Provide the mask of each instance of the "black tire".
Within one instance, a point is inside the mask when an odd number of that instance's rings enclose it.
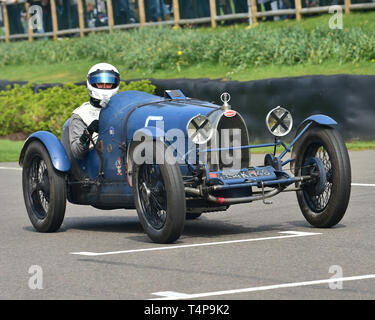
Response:
[[[23,192],[25,204],[30,221],[36,230],[40,232],[54,232],[59,229],[63,221],[65,213],[67,193],[66,188],[66,183],[64,174],[55,170],[51,162],[49,154],[42,143],[38,141],[33,141],[28,146],[24,157],[22,177]]]
[[[323,163],[326,173],[326,177],[325,186],[319,194],[315,193],[317,189],[314,185],[301,183],[302,191],[297,191],[297,197],[300,208],[307,221],[313,226],[321,228],[328,228],[337,224],[343,217],[346,211],[349,201],[351,189],[351,170],[349,156],[344,140],[337,130],[329,127],[316,126],[306,132],[298,142],[295,147],[294,153],[296,154],[295,169],[295,176],[301,175],[303,169],[303,164],[310,163],[308,159],[314,158],[319,158]],[[317,185],[320,182],[316,181]]]
[[[170,243],[175,241],[179,238],[183,231],[186,217],[186,205],[184,185],[179,166],[176,162],[171,165],[172,154],[166,150],[164,143],[153,141],[147,141],[145,147],[154,149],[152,164],[143,164],[139,165],[133,162],[132,183],[135,203],[140,223],[147,234],[154,242],[161,243]],[[155,157],[156,154],[164,154],[166,160],[161,164],[156,164]]]

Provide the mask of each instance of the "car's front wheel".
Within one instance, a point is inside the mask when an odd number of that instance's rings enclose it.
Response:
[[[147,163],[138,164],[133,162],[132,184],[133,188],[135,203],[140,223],[147,234],[154,242],[161,243],[170,243],[176,241],[183,232],[186,215],[186,204],[184,186],[179,166],[173,159],[173,155],[166,150],[163,143],[154,141],[149,141],[144,145],[144,149],[153,150],[153,159]],[[157,163],[156,158],[157,154],[164,154],[164,161],[161,163]]]
[[[309,223],[316,227],[327,228],[335,225],[342,219],[346,211],[350,197],[351,185],[351,173],[350,162],[347,149],[343,139],[336,129],[317,126],[307,131],[303,136],[296,146],[295,175],[306,175],[315,174],[315,178],[311,181],[299,184],[302,190],[297,192],[297,197],[299,205],[304,216]]]

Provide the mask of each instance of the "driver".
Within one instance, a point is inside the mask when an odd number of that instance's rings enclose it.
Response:
[[[120,76],[118,70],[112,65],[105,63],[100,63],[93,66],[89,71],[87,77],[87,87],[90,97],[90,101],[84,103],[79,107],[73,111],[69,127],[70,144],[72,153],[75,158],[81,159],[86,155],[90,148],[90,136],[92,136],[93,141],[96,142],[98,136],[99,126],[99,116],[101,108],[105,107],[111,97],[119,91]]]

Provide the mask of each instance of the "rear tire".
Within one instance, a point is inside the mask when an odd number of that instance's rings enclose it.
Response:
[[[22,182],[24,199],[29,218],[35,229],[39,232],[53,232],[59,229],[63,221],[65,214],[67,193],[66,186],[65,175],[55,170],[50,159],[49,154],[42,143],[38,141],[33,141],[27,148],[23,163]]]
[[[325,186],[319,194],[315,193],[317,189],[310,185],[299,184],[303,190],[297,192],[297,197],[300,208],[307,221],[313,226],[321,228],[328,228],[337,224],[343,217],[346,211],[349,201],[351,189],[351,170],[349,156],[344,140],[337,130],[329,127],[316,126],[305,133],[295,147],[296,160],[295,163],[295,176],[301,175],[302,167],[307,164],[311,163],[311,158],[318,158],[323,162],[326,173],[326,177]]]

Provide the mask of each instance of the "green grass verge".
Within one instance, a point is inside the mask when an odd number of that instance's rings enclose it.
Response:
[[[275,78],[288,77],[294,77],[308,75],[328,75],[345,74],[368,75],[375,75],[375,62],[365,62],[354,64],[350,63],[340,65],[334,61],[330,61],[319,65],[306,64],[293,66],[275,65],[242,69],[235,69],[228,67],[219,67],[209,64],[204,64],[183,68],[179,72],[175,70],[160,70],[153,72],[143,70],[131,71],[126,70],[119,65],[116,65],[119,69],[122,79],[127,80],[145,78],[172,79],[181,78],[202,78],[230,80],[247,81]],[[35,65],[7,66],[2,67],[0,78],[15,81],[31,81],[37,83],[67,83],[80,82],[84,81],[88,70],[94,63],[90,61],[75,61],[77,62],[49,65]]]
[[[345,143],[349,151],[357,151],[370,150],[375,149],[375,141],[349,141]],[[274,149],[274,147],[263,147],[265,148],[260,148],[252,149],[252,153],[258,153],[256,154],[267,153],[273,153]],[[276,153],[278,154],[282,152],[284,148],[280,146],[281,147],[277,147]]]
[[[246,81],[271,78],[310,75],[354,74],[375,75],[375,52],[371,46],[375,27],[375,12],[354,12],[343,17],[344,30],[329,30],[328,25],[331,15],[303,18],[299,24],[294,19],[275,22],[262,22],[256,27],[246,31],[248,24],[220,25],[215,29],[208,27],[201,27],[193,29],[185,28],[180,30],[152,27],[130,31],[119,31],[112,34],[100,33],[92,34],[82,39],[72,39],[53,42],[52,40],[39,40],[32,43],[20,41],[9,44],[0,44],[0,55],[3,59],[0,78],[11,80],[23,80],[37,82],[59,82],[63,83],[84,81],[88,70],[93,64],[105,60],[117,66],[123,79],[150,78],[204,78]],[[96,42],[103,43],[100,47],[93,46]]]
[[[1,140],[0,138],[0,162],[14,162],[18,161],[20,152],[24,142],[23,141],[19,141]],[[351,151],[357,151],[364,150],[375,149],[375,141],[356,141],[352,142],[346,142],[347,148]],[[267,147],[261,148],[252,149],[251,153],[262,154],[269,153],[273,153],[273,147]],[[281,147],[277,147],[277,153],[279,153],[284,149]]]
[[[18,161],[19,155],[24,142],[22,141],[21,141],[0,140],[0,162],[13,162]]]
[[[353,142],[347,142],[346,144],[348,149],[354,151],[366,150],[371,149],[375,149],[375,141],[355,141]]]

